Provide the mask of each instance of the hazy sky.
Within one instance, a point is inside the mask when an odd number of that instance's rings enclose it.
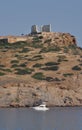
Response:
[[[23,33],[25,34],[30,33],[30,29],[31,25],[36,24],[40,26],[40,25],[47,24],[51,24],[52,26],[52,31],[57,32],[66,32],[71,33],[71,34],[76,36],[79,46],[82,46],[82,9],[82,0],[0,0],[0,35],[20,35]]]

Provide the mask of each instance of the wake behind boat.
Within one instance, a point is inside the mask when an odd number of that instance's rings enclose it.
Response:
[[[46,111],[50,109],[48,108],[47,108],[45,103],[43,103],[40,105],[32,108],[39,111]]]

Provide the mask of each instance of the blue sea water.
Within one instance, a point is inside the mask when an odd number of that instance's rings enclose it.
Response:
[[[1,108],[0,111],[0,130],[82,130],[82,107],[54,107],[56,108],[52,108],[48,111],[37,111],[31,108]]]

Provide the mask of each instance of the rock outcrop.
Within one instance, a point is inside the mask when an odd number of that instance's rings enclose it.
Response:
[[[72,35],[70,33],[66,33],[54,32],[47,32],[49,33],[45,32],[40,33],[42,34],[37,34],[33,35],[29,34],[31,35],[21,36],[0,36],[0,39],[8,39],[9,44],[10,43],[13,43],[21,41],[26,41],[30,42],[28,41],[32,42],[33,37],[34,37],[38,36],[36,37],[40,36],[38,37],[42,36],[43,38],[43,40],[41,41],[45,42],[49,42],[56,45],[58,44],[63,45],[76,44],[76,38]]]

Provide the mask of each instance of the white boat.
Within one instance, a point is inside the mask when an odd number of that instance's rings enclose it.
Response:
[[[47,108],[45,103],[42,104],[38,106],[32,108],[39,111],[46,111],[50,109],[48,108]]]

